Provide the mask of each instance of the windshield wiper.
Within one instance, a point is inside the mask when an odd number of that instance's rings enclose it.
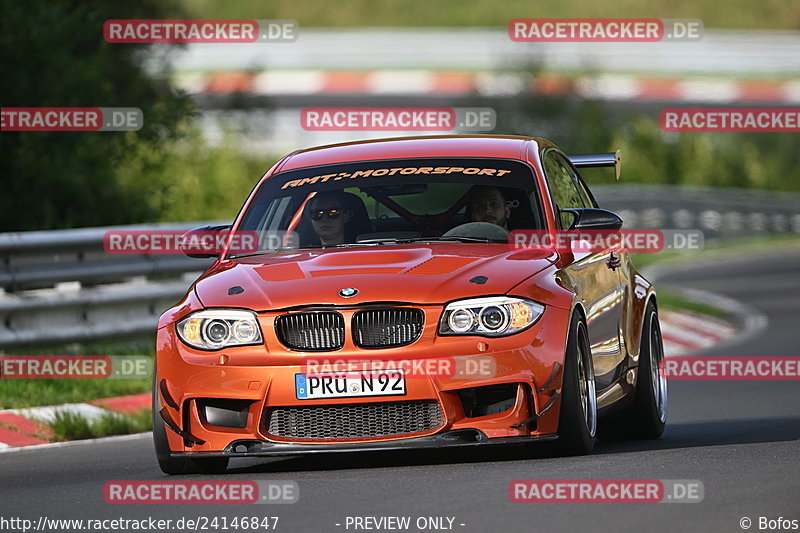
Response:
[[[374,240],[370,240],[360,241],[353,243],[343,243],[331,245],[323,245],[318,248],[324,249],[337,248],[343,248],[357,246],[377,246],[385,244],[393,244],[396,242],[395,239],[378,239]]]
[[[484,243],[491,243],[500,242],[504,243],[507,241],[493,240],[485,238],[452,236],[442,236],[438,237],[399,238],[374,239],[367,241],[363,241],[364,244],[401,244],[419,242],[435,242],[439,241],[444,242]]]
[[[274,253],[312,249],[325,249],[355,247],[366,246],[377,246],[389,244],[404,244],[420,242],[451,242],[474,243],[505,243],[508,241],[502,240],[494,240],[485,238],[450,236],[442,236],[440,237],[398,238],[385,238],[371,239],[354,243],[344,243],[333,245],[326,245],[309,246],[298,248],[289,247],[285,248],[270,249],[262,250],[255,252],[230,256],[231,259],[235,259],[248,257],[270,253]]]
[[[228,259],[235,259],[248,257],[266,254],[271,253],[276,253],[299,250],[301,248],[291,247],[284,247],[282,248],[276,248],[266,249],[248,253],[242,254],[230,255]]]
[[[440,237],[433,237],[409,239],[406,242],[424,242],[435,241],[454,242],[477,243],[485,243],[498,242],[487,238],[485,238],[458,236],[442,236]]]

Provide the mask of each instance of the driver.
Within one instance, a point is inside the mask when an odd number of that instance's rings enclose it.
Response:
[[[345,201],[342,194],[337,191],[327,191],[319,193],[313,197],[309,203],[308,210],[313,228],[323,246],[347,243],[346,226],[354,213],[344,207]]]
[[[488,186],[475,186],[471,192],[469,202],[469,210],[471,221],[476,222],[483,222],[495,224],[507,230],[511,210],[506,201],[505,197],[499,188]]]

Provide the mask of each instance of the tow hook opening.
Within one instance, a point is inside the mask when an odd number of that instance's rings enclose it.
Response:
[[[489,415],[499,414],[509,410],[514,406],[519,385],[518,383],[510,383],[462,389],[456,391],[462,404],[465,414],[467,418],[474,418]]]
[[[447,442],[458,442],[462,443],[477,442],[482,442],[488,440],[488,437],[481,431],[476,429],[466,428],[465,429],[453,430],[449,431],[438,436],[439,440]]]
[[[249,400],[200,398],[196,400],[199,415],[203,424],[220,427],[241,429],[246,427],[250,406],[254,402]]]
[[[252,453],[261,451],[267,447],[264,442],[257,440],[238,440],[229,444],[225,451],[228,453],[237,454]]]

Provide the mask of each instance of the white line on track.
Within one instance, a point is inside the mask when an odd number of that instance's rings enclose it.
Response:
[[[68,448],[90,444],[98,444],[110,442],[118,442],[122,441],[135,440],[151,436],[151,432],[140,433],[97,438],[62,442],[50,443],[27,446],[19,447],[12,447],[4,448],[0,445],[0,454],[8,453],[45,450],[46,449],[66,447]]]

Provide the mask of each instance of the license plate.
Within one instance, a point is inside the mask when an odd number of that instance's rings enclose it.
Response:
[[[298,399],[309,399],[401,395],[406,395],[405,376],[404,371],[400,369],[386,369],[384,370],[358,371],[351,371],[340,373],[296,374],[296,395]]]

